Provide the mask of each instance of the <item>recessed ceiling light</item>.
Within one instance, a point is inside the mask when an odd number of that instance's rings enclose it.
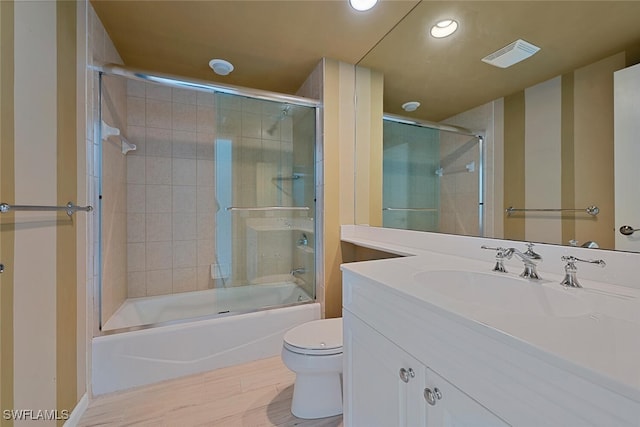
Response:
[[[415,101],[411,101],[403,104],[402,107],[405,111],[410,112],[417,110],[420,106],[421,105],[420,102]]]
[[[358,11],[365,11],[370,9],[374,7],[376,4],[378,0],[349,0],[349,5],[350,3],[351,7]]]
[[[234,70],[234,66],[229,62],[225,60],[221,59],[212,59],[209,63],[209,65],[217,75],[227,75]]]
[[[458,27],[458,23],[454,20],[450,19],[446,19],[438,22],[431,28],[430,32],[433,37],[438,38],[443,38],[448,36],[452,34],[456,31]]]

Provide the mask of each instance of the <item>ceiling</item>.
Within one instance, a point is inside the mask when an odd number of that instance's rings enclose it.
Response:
[[[127,66],[283,93],[294,94],[323,56],[379,70],[385,75],[385,112],[437,121],[573,70],[623,50],[627,50],[629,63],[640,61],[640,1],[453,1],[383,0],[371,11],[357,12],[350,8],[346,0],[244,1],[149,1],[93,0],[92,4]],[[536,55],[507,69],[500,69],[484,63],[480,59],[519,38],[542,47]],[[428,35],[429,27],[444,17],[456,19],[461,25],[457,33],[445,39],[434,39]],[[207,65],[211,58],[223,58],[233,63],[236,69],[227,76],[216,76]],[[406,113],[399,107],[406,101],[418,101],[423,104],[416,112]]]

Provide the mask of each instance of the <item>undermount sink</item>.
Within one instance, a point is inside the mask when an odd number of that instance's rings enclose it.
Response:
[[[539,282],[496,274],[449,270],[419,272],[413,277],[421,289],[434,292],[453,300],[464,303],[487,307],[493,310],[517,314],[563,317],[573,317],[585,315],[591,311],[587,302],[575,295],[580,290],[574,289],[564,289],[559,283],[556,288],[547,282],[544,286]]]

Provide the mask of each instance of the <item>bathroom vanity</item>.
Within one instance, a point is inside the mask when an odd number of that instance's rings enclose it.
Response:
[[[491,253],[483,260],[386,244],[384,249],[415,254],[407,257],[343,265],[344,367],[344,426],[359,427],[424,426],[640,426],[640,289],[598,282],[585,278],[582,289],[568,289],[559,285],[562,275],[542,271],[543,281],[532,281],[519,278],[517,264],[508,265],[511,273],[494,273]]]

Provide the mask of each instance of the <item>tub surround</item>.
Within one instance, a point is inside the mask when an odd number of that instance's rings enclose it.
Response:
[[[538,267],[543,283],[534,283],[518,278],[523,263],[514,259],[505,262],[508,274],[493,273],[494,252],[480,249],[482,245],[524,248],[524,244],[519,242],[384,229],[362,226],[342,226],[342,240],[367,247],[412,256],[371,262],[343,265],[345,324],[345,361],[358,352],[355,346],[365,345],[369,336],[377,336],[371,342],[387,339],[421,362],[423,370],[415,368],[422,385],[444,384],[433,379],[436,371],[495,416],[512,424],[543,422],[581,422],[598,424],[635,425],[640,421],[640,377],[637,362],[640,357],[640,287],[633,275],[638,254],[538,244],[534,248],[544,259]],[[493,298],[482,303],[481,294],[469,298],[465,291],[457,295],[443,285],[480,276],[493,284],[507,277],[523,292],[522,300],[505,300],[506,293],[495,288]],[[604,270],[588,264],[578,265],[578,277],[584,289],[565,289],[559,283],[565,274],[560,255],[572,255],[586,259],[601,258],[608,262]],[[353,376],[345,379],[345,425],[361,420],[356,401],[350,401],[350,394],[359,387]],[[450,276],[447,281],[431,279],[429,275]],[[542,304],[541,311],[522,309]],[[449,273],[443,271],[466,271],[471,273]],[[430,417],[429,406],[426,413],[418,416]],[[534,299],[529,307],[525,298]]]
[[[92,372],[92,388],[94,396],[179,377],[279,355],[284,334],[294,326],[320,318],[320,306],[317,302],[276,309],[177,324],[161,327],[97,337],[92,340],[93,365]]]

